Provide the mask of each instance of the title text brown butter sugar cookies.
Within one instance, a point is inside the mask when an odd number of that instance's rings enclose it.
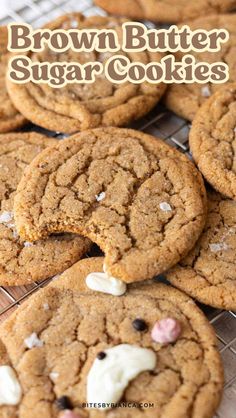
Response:
[[[222,29],[223,28],[229,31],[230,36],[229,41],[221,46],[221,50],[217,52],[201,52],[197,53],[193,51],[189,52],[200,62],[204,61],[210,64],[214,62],[225,62],[229,67],[229,82],[236,82],[236,13],[232,14],[219,15],[211,16],[207,16],[194,20],[185,22],[190,28],[192,30],[200,29],[209,30],[216,28]],[[201,106],[213,93],[222,88],[222,84],[200,84],[194,83],[192,84],[173,84],[169,86],[165,99],[165,102],[168,108],[180,116],[192,121],[196,113]],[[177,53],[177,57],[181,59],[183,55],[182,53]],[[203,9],[204,13],[205,15],[205,9]]]
[[[113,84],[102,75],[96,77],[96,81],[91,84],[70,84],[61,88],[52,88],[45,84],[35,84],[31,83],[20,85],[9,81],[8,86],[9,93],[16,107],[33,122],[47,129],[69,133],[100,126],[122,126],[148,113],[155,105],[163,94],[165,89],[164,84],[149,84],[145,82],[139,85],[133,83]],[[126,20],[107,17],[85,17],[77,13],[72,13],[58,19],[47,26],[51,30],[60,28],[67,29],[86,29],[93,28],[100,29],[109,28],[117,31],[120,43],[122,38],[122,24]],[[46,48],[43,52],[31,54],[31,59],[36,61],[59,62],[73,62],[83,64],[96,61],[104,63],[115,53],[81,52],[70,51],[59,54]],[[146,64],[153,61],[160,61],[162,55],[155,53],[142,52],[127,55],[133,61],[137,61]]]
[[[207,15],[215,13],[223,13],[231,10],[236,9],[236,0],[214,0],[212,1],[206,0],[193,1],[185,0],[122,0],[118,1],[114,0],[95,0],[95,3],[99,6],[105,9],[109,13],[122,15],[137,19],[146,19],[157,22],[169,22],[171,23],[180,22],[186,19],[192,19],[202,15]]]
[[[57,143],[57,141],[32,132],[33,133],[15,133],[0,135],[0,285],[13,285],[26,284],[36,280],[44,279],[60,272],[64,270],[77,261],[89,247],[88,240],[78,236],[68,234],[56,235],[51,237],[44,241],[39,241],[33,244],[24,241],[20,239],[15,228],[13,208],[13,203],[16,189],[25,168],[37,154],[47,147]]]
[[[8,400],[9,405],[0,405],[0,416],[26,418],[33,414],[34,418],[52,418],[68,416],[68,412],[59,411],[64,408],[71,410],[71,418],[113,417],[118,418],[134,417],[163,418],[177,418],[176,413],[187,418],[212,418],[221,398],[223,379],[223,372],[215,335],[208,321],[190,298],[173,288],[160,284],[131,285],[126,295],[119,297],[81,291],[81,285],[89,273],[102,270],[103,259],[89,259],[80,262],[67,272],[67,280],[63,275],[56,281],[54,286],[43,289],[24,304],[0,327],[1,351],[6,354],[1,358],[0,375],[4,371],[9,376],[11,370],[15,375],[14,384],[18,383],[15,399],[9,399],[5,384],[1,391],[1,399]],[[82,404],[87,402],[98,403],[108,399],[127,403],[151,403],[153,407],[131,408],[126,407],[109,409],[110,402],[105,409],[83,408]],[[172,342],[159,342],[161,333],[157,333],[158,326],[162,325],[162,335],[168,335],[170,321],[178,325],[179,333]],[[104,378],[109,379],[109,386],[102,384]],[[7,384],[14,382],[11,376]],[[68,277],[71,271],[71,283]],[[115,384],[118,376],[119,384]],[[7,365],[10,369],[4,370]]]
[[[194,120],[190,136],[190,148],[194,159],[200,170],[207,180],[215,189],[228,197],[236,200],[236,159],[235,155],[236,149],[236,83],[225,85],[218,93],[217,91],[202,107],[198,112]]]
[[[194,166],[186,157],[163,142],[151,136],[133,130],[113,128],[99,128],[78,134],[61,142],[42,153],[30,166],[20,184],[15,202],[15,211],[17,228],[23,239],[34,240],[46,237],[51,233],[63,231],[81,233],[97,243],[106,254],[106,267],[111,275],[128,282],[150,278],[172,266],[192,248],[202,230],[205,220],[205,191],[201,176]]]
[[[0,26],[0,99],[1,97],[0,104],[0,133],[12,131],[13,130],[19,128],[25,124],[26,122],[25,118],[16,110],[11,101],[9,97],[7,92],[5,80],[9,54],[7,50],[8,34],[7,27],[3,26]]]
[[[168,280],[174,285],[187,293],[201,302],[212,306],[229,310],[236,310],[236,283],[235,262],[236,240],[236,202],[232,200],[224,198],[219,194],[214,192],[208,192],[208,199],[209,211],[205,228],[203,233],[193,250],[189,253],[187,257],[183,260],[175,267],[167,273]]]

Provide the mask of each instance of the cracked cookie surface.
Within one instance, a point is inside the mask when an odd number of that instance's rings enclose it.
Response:
[[[45,279],[58,273],[64,270],[80,259],[84,252],[89,248],[89,241],[79,236],[64,234],[52,236],[44,241],[38,241],[33,244],[21,240],[17,233],[14,221],[14,217],[13,206],[16,189],[21,178],[24,170],[33,159],[37,155],[48,146],[55,145],[58,141],[33,132],[29,133],[13,133],[0,135],[0,285],[17,285],[30,283],[36,280]]]
[[[187,257],[166,274],[167,279],[174,285],[202,303],[223,309],[232,310],[236,311],[236,285],[235,262],[236,240],[236,202],[223,197],[219,194],[211,191],[208,194],[208,202],[209,210],[206,224],[202,235],[193,250],[189,253]]]
[[[23,391],[23,396],[18,407],[0,407],[1,418],[30,418],[33,412],[34,418],[57,418],[59,414],[54,401],[65,395],[71,401],[73,411],[83,418],[120,418],[135,417],[176,418],[182,416],[186,418],[212,418],[221,397],[223,382],[223,372],[215,335],[211,326],[203,314],[190,298],[178,291],[163,284],[151,283],[131,285],[126,295],[119,297],[98,294],[84,288],[85,279],[88,274],[94,271],[102,271],[103,259],[93,259],[81,260],[47,288],[40,291],[18,309],[0,328],[1,351],[6,354],[1,359],[1,364],[9,364],[16,372]],[[80,405],[86,401],[86,389],[88,373],[98,353],[121,343],[135,345],[153,350],[156,355],[156,367],[154,371],[141,373],[129,383],[123,395],[122,402],[149,402],[154,404],[154,408],[117,408],[106,411],[95,409],[82,409]],[[182,331],[177,341],[172,344],[162,345],[154,342],[151,337],[151,330],[156,321],[170,316],[175,318],[180,322]],[[138,332],[132,325],[135,318],[142,318],[147,324],[146,332]],[[41,346],[27,349],[24,342],[34,332]]]
[[[0,133],[8,132],[21,127],[26,123],[26,119],[18,112],[12,103],[9,96],[7,92],[6,84],[5,80],[8,62],[8,59],[10,55],[7,50],[8,36],[8,30],[6,26],[0,26],[0,95],[1,99],[0,106]]]
[[[191,151],[194,159],[199,169],[210,184],[219,192],[232,199],[236,200],[236,106],[236,83],[226,85],[218,92],[213,95],[202,107],[198,112],[194,120],[190,134],[189,142]]]
[[[69,133],[73,133],[83,130],[100,126],[122,126],[145,115],[152,109],[162,96],[166,88],[164,84],[149,84],[145,82],[141,84],[124,83],[120,84],[113,84],[102,74],[98,76],[93,84],[70,84],[61,88],[53,88],[45,84],[28,83],[23,85],[15,84],[8,81],[8,91],[16,107],[31,121],[47,129]],[[45,26],[52,30],[60,28],[65,29],[109,29],[116,30],[120,44],[122,40],[122,23],[127,20],[96,16],[87,18],[78,13],[70,13]],[[75,52],[71,51],[60,53],[46,49],[42,52],[31,54],[30,58],[35,61],[60,62],[73,62],[83,64],[90,62],[98,61],[104,64],[108,59],[117,53],[101,53],[96,51],[88,52]],[[131,61],[137,61],[146,64],[153,61],[159,62],[162,57],[159,53],[143,52],[126,55]],[[124,55],[123,51],[116,54]]]
[[[169,22],[171,23],[180,22],[186,19],[192,19],[204,14],[204,15],[216,13],[223,13],[231,10],[236,9],[236,0],[201,0],[197,1],[181,0],[118,0],[120,1],[112,0],[95,0],[95,3],[99,6],[105,9],[108,13],[126,16],[136,19],[146,19],[158,22]]]
[[[226,29],[230,35],[229,41],[221,46],[221,50],[217,52],[200,52],[190,51],[191,56],[192,55],[200,62],[204,61],[210,64],[217,62],[225,62],[229,67],[229,82],[236,82],[236,13],[231,14],[208,16],[202,17],[195,20],[183,22],[189,26],[191,30],[202,29],[209,31],[213,29]],[[193,120],[197,112],[205,101],[226,84],[200,84],[194,83],[192,84],[173,84],[169,86],[165,99],[165,103],[168,108],[180,116],[189,120]],[[182,59],[183,55],[182,53],[175,54],[178,59]]]
[[[42,153],[30,166],[20,183],[15,201],[15,213],[18,232],[23,238],[31,241],[45,237],[54,232],[75,232],[86,236],[99,245],[106,255],[106,267],[110,274],[127,282],[148,279],[174,265],[191,249],[202,231],[206,215],[205,191],[201,175],[190,161],[186,157],[157,138],[133,130],[113,128],[100,128],[78,134],[61,142]]]

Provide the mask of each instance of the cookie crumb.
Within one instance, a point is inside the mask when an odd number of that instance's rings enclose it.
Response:
[[[49,303],[44,303],[43,305],[43,309],[46,311],[48,311],[50,308],[48,304]]]
[[[35,332],[29,336],[29,337],[24,340],[24,343],[27,348],[31,349],[35,347],[42,347],[44,343],[40,340]]]
[[[161,202],[159,206],[161,210],[165,212],[172,211],[172,207],[166,202]]]
[[[97,201],[99,202],[103,200],[104,199],[106,195],[105,192],[101,192],[101,193],[95,196]]]

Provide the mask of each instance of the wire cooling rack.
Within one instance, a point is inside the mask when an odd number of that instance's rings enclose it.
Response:
[[[214,327],[218,338],[220,352],[224,363],[225,373],[225,387],[223,400],[215,418],[236,418],[236,313],[217,310],[201,306],[201,307]],[[39,27],[48,21],[57,17],[64,13],[74,11],[79,11],[86,15],[105,14],[102,10],[94,6],[91,0],[23,0],[17,3],[18,7],[13,8],[14,0],[5,3],[10,5],[6,6],[6,16],[0,20],[0,24],[5,24],[15,21],[24,21],[29,23],[36,27]],[[163,139],[170,145],[189,155],[190,156],[188,145],[189,124],[184,120],[176,116],[168,111],[160,105],[147,116],[140,121],[136,122],[132,127],[146,132]],[[28,286],[16,287],[0,287],[0,322],[2,321],[33,293],[48,284],[50,279],[40,282],[36,282]]]

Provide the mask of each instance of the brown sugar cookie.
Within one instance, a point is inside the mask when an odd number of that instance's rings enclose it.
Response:
[[[22,238],[31,241],[43,238],[54,232],[74,232],[86,236],[99,245],[106,255],[106,267],[110,274],[127,282],[148,279],[172,266],[191,249],[202,231],[206,215],[205,190],[201,176],[194,166],[185,156],[158,139],[137,131],[117,128],[99,128],[78,134],[61,142],[42,153],[30,166],[20,183],[15,201],[15,214],[18,231]]]
[[[236,200],[236,167],[235,162],[236,140],[236,83],[226,85],[219,91],[214,94],[202,107],[198,112],[194,120],[190,134],[190,148],[194,159],[199,169],[208,181],[215,189],[228,197]]]
[[[5,80],[8,62],[9,53],[8,53],[7,49],[8,35],[8,31],[6,26],[0,26],[0,99],[1,97],[0,104],[0,133],[8,132],[21,127],[26,123],[26,119],[18,112],[12,103],[9,96],[7,92]]]
[[[211,64],[215,62],[225,62],[229,67],[229,82],[236,82],[236,14],[229,14],[209,16],[202,17],[194,20],[185,22],[191,30],[202,29],[209,31],[213,29],[226,29],[230,35],[229,41],[221,46],[221,50],[217,52],[199,52],[191,51],[190,53],[199,61]],[[167,107],[178,115],[189,120],[193,120],[197,112],[201,106],[213,93],[222,88],[222,84],[202,84],[194,83],[192,84],[173,84],[169,86],[165,99],[165,103]],[[177,58],[182,59],[183,55],[182,53],[178,53]],[[204,8],[203,12],[206,12]]]
[[[6,385],[0,389],[1,398],[7,399],[10,405],[0,405],[1,417],[36,418],[53,418],[69,416],[75,418],[118,418],[135,417],[176,418],[176,412],[186,418],[212,418],[221,398],[223,382],[223,372],[215,335],[211,326],[203,314],[190,298],[171,287],[158,283],[131,285],[125,296],[117,297],[82,291],[81,286],[89,273],[102,270],[103,260],[95,258],[81,261],[68,271],[66,279],[62,276],[55,282],[55,286],[44,288],[25,303],[4,323],[0,327],[0,349],[5,355],[1,357],[0,376],[7,365],[15,374],[15,386],[18,382],[20,395],[11,400],[7,394]],[[158,325],[162,324],[162,335],[169,335],[167,323],[171,320],[178,324],[179,332],[172,342],[158,343],[161,334],[156,332]],[[109,409],[109,403],[106,410],[94,405],[97,399],[102,403],[106,399],[116,399],[126,407]],[[140,405],[146,403],[149,407],[128,407],[130,403]],[[103,377],[109,379],[109,385],[103,385]],[[90,408],[83,405],[89,401],[93,404]],[[119,384],[115,385],[118,371]],[[105,368],[105,374],[99,373]],[[116,386],[120,389],[117,395]],[[9,378],[8,385],[13,382]],[[94,379],[91,383],[91,375]]]
[[[29,133],[13,133],[0,135],[0,285],[17,285],[30,283],[36,280],[41,280],[54,275],[63,271],[81,258],[81,256],[89,249],[89,241],[81,237],[69,234],[54,235],[43,241],[38,241],[33,244],[24,241],[20,239],[15,228],[13,207],[15,192],[24,170],[34,157],[47,147],[58,142],[55,140],[33,132]]]
[[[121,15],[129,17],[133,19],[145,19],[157,22],[166,22],[173,23],[195,18],[202,15],[207,15],[215,13],[222,13],[236,9],[236,0],[216,0],[212,1],[206,0],[193,1],[185,0],[121,0],[118,1],[114,0],[95,0],[95,4],[106,10],[108,13]]]
[[[205,228],[202,235],[195,246],[185,259],[181,260],[179,264],[167,273],[167,279],[174,285],[187,293],[202,303],[223,309],[232,310],[236,310],[236,283],[235,262],[236,240],[236,202],[223,197],[219,194],[212,191],[208,193],[208,199],[209,211]]]
[[[106,79],[104,74],[97,76],[95,82],[91,84],[70,84],[61,88],[53,88],[45,84],[39,84],[29,83],[20,85],[8,81],[8,91],[16,107],[31,121],[47,129],[71,133],[100,126],[122,126],[141,117],[150,111],[160,99],[165,90],[165,84],[149,84],[145,82],[141,84],[128,83],[114,84]],[[66,29],[86,29],[93,28],[100,29],[109,28],[117,31],[121,43],[122,29],[122,24],[126,20],[100,16],[84,17],[78,13],[71,13],[58,19],[47,26],[50,30],[61,28]],[[62,53],[57,53],[46,48],[43,52],[31,54],[31,59],[36,61],[59,62],[73,62],[83,64],[96,61],[104,63],[115,53],[83,52],[76,52],[70,51]],[[153,61],[159,62],[162,57],[159,53],[151,53],[145,52],[126,55],[132,61],[136,61],[146,64]]]

